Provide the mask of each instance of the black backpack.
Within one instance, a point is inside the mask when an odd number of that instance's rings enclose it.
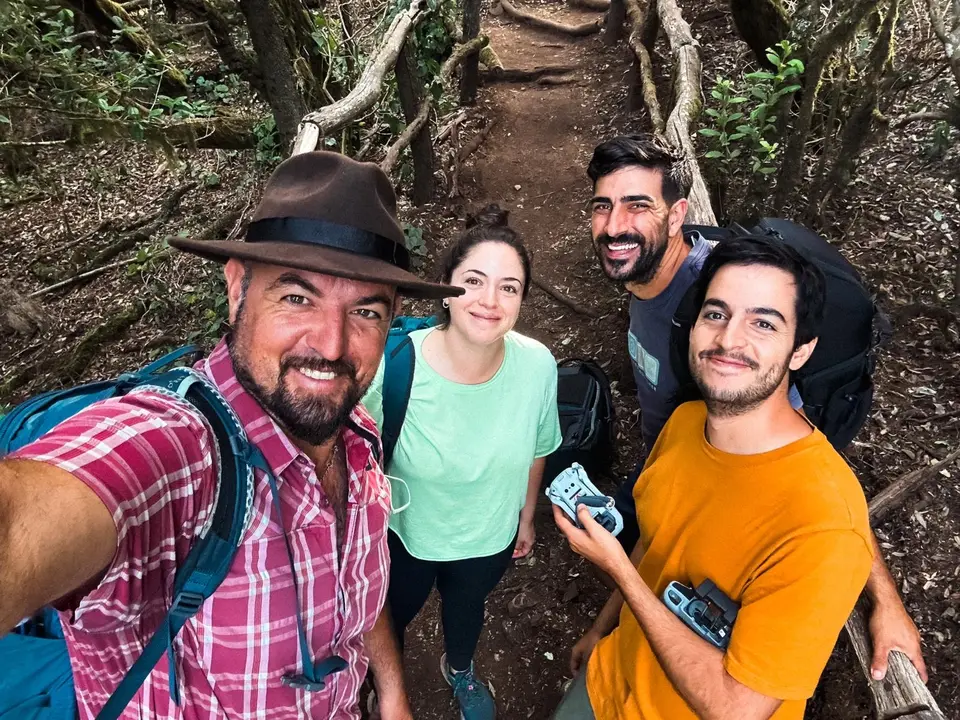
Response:
[[[548,456],[544,473],[544,481],[549,484],[558,474],[575,462],[583,466],[590,477],[594,478],[609,471],[613,458],[613,448],[614,410],[609,379],[601,367],[591,360],[567,359],[558,363],[558,406],[562,440],[558,449]]]
[[[792,377],[803,401],[804,414],[821,430],[836,449],[843,449],[852,441],[865,422],[871,406],[874,386],[872,376],[876,366],[876,350],[889,339],[891,332],[889,320],[876,306],[859,273],[834,246],[814,232],[789,220],[764,218],[754,227],[747,229],[737,225],[727,228],[689,225],[684,228],[685,232],[696,231],[708,239],[719,242],[741,235],[757,235],[780,240],[820,267],[826,281],[826,303],[819,341],[810,360]],[[680,382],[682,399],[698,397],[688,367],[689,332],[699,313],[692,286],[682,300],[674,317],[671,342],[671,363]]]

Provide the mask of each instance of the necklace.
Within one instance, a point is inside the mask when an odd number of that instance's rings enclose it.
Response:
[[[322,473],[318,477],[321,483],[324,481],[334,462],[339,452],[340,439],[338,434],[335,438],[333,450],[331,452],[325,465]]]

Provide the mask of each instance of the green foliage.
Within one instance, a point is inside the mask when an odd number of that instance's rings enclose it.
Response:
[[[267,116],[254,127],[254,133],[257,139],[256,159],[259,164],[271,165],[280,162],[283,158],[279,134],[273,114]]]
[[[411,261],[415,268],[420,266],[427,253],[426,245],[423,236],[423,230],[404,222],[403,229],[407,249],[411,256]]]
[[[952,142],[952,129],[950,124],[946,121],[941,120],[935,125],[930,137],[922,146],[922,155],[927,160],[939,160],[944,158],[951,146]]]
[[[127,51],[121,40],[132,31],[118,18],[114,18],[117,27],[108,39],[92,46],[78,42],[74,12],[50,0],[6,0],[0,13],[0,135],[26,137],[35,132],[38,115],[56,118],[57,123],[68,123],[75,139],[82,140],[85,135],[128,135],[141,141],[169,120],[214,116],[217,105],[233,103],[239,91],[239,81],[231,75],[222,83],[209,82],[201,77],[194,80],[190,94],[168,95],[176,84],[165,81],[171,70],[166,62],[152,53],[136,54]]]
[[[734,162],[742,158],[748,161],[750,173],[763,176],[777,172],[776,162],[779,150],[778,133],[778,118],[785,105],[800,87],[798,80],[805,70],[802,61],[791,57],[796,47],[784,39],[773,49],[768,49],[767,58],[774,67],[774,71],[762,70],[744,74],[740,83],[718,76],[711,94],[716,106],[706,109],[705,113],[710,119],[710,126],[699,130],[699,134],[709,139],[709,150],[704,156],[719,163],[725,171],[736,170]]]

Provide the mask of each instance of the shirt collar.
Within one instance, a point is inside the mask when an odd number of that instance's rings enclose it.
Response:
[[[245,390],[238,380],[225,338],[223,338],[206,358],[200,361],[195,368],[209,379],[225,398],[237,415],[249,440],[262,452],[278,483],[282,485],[285,472],[295,463],[306,464],[315,469],[313,461],[294,444],[285,432],[252,395]],[[369,470],[378,468],[380,442],[375,422],[359,403],[351,412],[341,432],[348,476],[348,502],[365,505],[377,500],[382,493],[383,481],[377,482],[365,481]]]

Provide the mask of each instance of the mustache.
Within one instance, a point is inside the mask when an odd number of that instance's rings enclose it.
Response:
[[[714,357],[723,357],[746,365],[753,370],[757,370],[760,364],[748,357],[739,353],[727,352],[721,348],[715,348],[709,350],[703,351],[699,353],[698,358],[702,360]]]
[[[638,233],[623,233],[613,238],[604,232],[598,236],[597,240],[598,244],[609,246],[613,242],[622,243],[626,242],[631,243],[636,243],[642,246],[646,245],[647,241],[645,237]]]
[[[302,368],[318,372],[330,372],[340,375],[344,375],[356,382],[357,377],[356,367],[351,363],[343,359],[331,361],[321,357],[289,356],[281,360],[280,371],[281,376],[291,369]]]

